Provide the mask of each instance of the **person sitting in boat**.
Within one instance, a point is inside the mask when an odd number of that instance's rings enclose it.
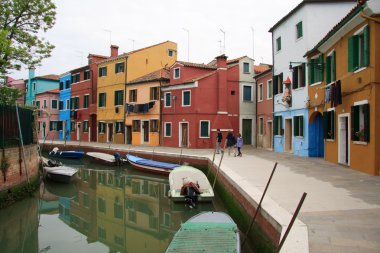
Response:
[[[115,154],[114,152],[114,156],[116,164],[119,166],[122,164],[121,155],[120,154],[116,152]]]
[[[198,195],[201,194],[201,191],[200,191],[198,182],[196,182],[190,178],[186,177],[187,178],[183,178],[183,184],[181,188],[181,195],[185,196],[185,200],[187,204],[191,207],[195,207],[196,204],[198,199]]]

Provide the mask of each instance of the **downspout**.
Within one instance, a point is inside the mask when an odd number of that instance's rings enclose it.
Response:
[[[274,84],[272,81],[272,123],[272,138],[271,143],[272,141],[272,146],[273,152],[275,149],[274,136],[274,131],[275,127],[274,126],[275,122],[274,117],[274,112],[275,94],[273,94]],[[272,67],[272,79],[273,81],[274,73],[274,54],[274,48],[273,35],[273,31],[272,34]]]
[[[127,64],[128,56],[126,56],[125,61],[125,77],[124,94],[125,96],[123,100],[123,114],[124,122],[123,120],[124,126],[124,144],[127,144],[127,139],[126,122],[126,118],[125,105],[127,94],[126,95],[127,79],[127,69],[128,71]]]
[[[160,89],[159,87],[159,114],[160,112],[159,119],[159,146],[163,145],[162,144],[163,133],[162,132],[162,115],[161,94],[162,80],[160,77],[159,85]]]

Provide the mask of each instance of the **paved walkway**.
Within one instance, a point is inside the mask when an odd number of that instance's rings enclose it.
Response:
[[[222,163],[221,170],[233,178],[238,174],[240,182],[236,182],[244,189],[253,188],[263,191],[276,160],[278,165],[265,199],[264,203],[272,200],[292,215],[304,191],[308,194],[298,217],[300,221],[307,225],[308,241],[308,251],[312,253],[335,253],[339,252],[350,253],[358,252],[375,253],[380,252],[380,177],[371,176],[345,167],[327,162],[320,158],[306,158],[263,150],[244,147],[243,152],[243,157],[236,157],[225,155]],[[213,150],[203,150],[183,149],[182,154],[187,155],[196,155],[212,158]],[[153,151],[153,147],[133,147],[126,145],[111,145],[110,148],[141,150],[146,151]],[[182,151],[176,148],[156,147],[153,152],[161,152],[178,154]],[[79,145],[89,145],[109,148],[107,144],[93,143],[82,143]],[[214,162],[219,164],[220,154]]]

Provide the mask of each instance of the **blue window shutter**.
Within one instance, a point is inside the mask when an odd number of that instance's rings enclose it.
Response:
[[[364,43],[364,47],[363,64],[364,66],[368,66],[369,65],[370,57],[369,51],[370,51],[369,31],[369,27],[367,26],[366,26],[363,31]]]

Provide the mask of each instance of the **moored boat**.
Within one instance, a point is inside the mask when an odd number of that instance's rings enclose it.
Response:
[[[96,152],[87,152],[87,154],[85,154],[93,160],[100,163],[108,165],[119,165],[125,160],[119,157],[121,156],[117,153],[116,152],[114,155],[106,154],[108,153]]]
[[[69,183],[74,180],[76,173],[77,175],[78,169],[66,166],[60,165],[62,166],[57,166],[51,167],[47,166],[43,166],[44,173],[45,177],[53,181],[64,183]]]
[[[85,152],[81,151],[61,151],[57,148],[59,147],[55,147],[52,151],[49,152],[49,156],[61,158],[77,159],[81,159],[85,154]]]
[[[180,228],[174,236],[165,253],[172,253],[185,252],[189,253],[194,252],[214,252],[212,253],[223,252],[239,253],[241,252],[239,231],[237,226],[230,216],[222,212],[204,212],[190,218],[189,220],[182,224]]]
[[[182,165],[171,163],[163,162],[142,158],[128,154],[127,153],[126,158],[135,169],[147,172],[149,172],[161,174],[168,174],[175,169],[181,166]]]
[[[208,180],[205,174],[201,171],[191,166],[184,165],[179,167],[172,171],[169,175],[169,185],[170,189],[168,195],[176,202],[186,202],[190,204],[190,206],[194,206],[196,202],[204,202],[211,201],[214,197],[214,192],[211,185]]]

